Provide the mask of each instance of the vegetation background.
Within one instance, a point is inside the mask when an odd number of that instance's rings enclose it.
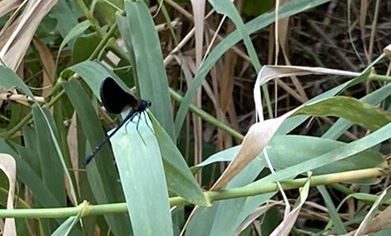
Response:
[[[391,127],[389,69],[389,41],[391,4],[387,1],[365,1],[293,0],[289,1],[229,0],[100,1],[32,0],[28,1],[0,0],[0,100],[1,104],[0,175],[0,206],[1,230],[4,235],[240,235],[308,235],[355,234],[390,235],[390,208],[389,167]],[[122,88],[152,102],[148,115],[141,115],[120,130],[87,167],[83,165],[84,159],[105,136],[105,132],[115,127],[121,117],[106,112],[101,106],[99,90],[102,80],[112,76]]]

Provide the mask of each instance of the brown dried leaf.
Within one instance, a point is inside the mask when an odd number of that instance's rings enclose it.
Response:
[[[36,30],[42,19],[52,8],[59,0],[30,0],[27,4],[23,11],[13,24],[2,30],[2,32],[12,32],[11,35],[3,34],[0,35],[0,41],[6,41],[6,42],[0,51],[0,57],[6,65],[10,68],[15,71],[21,62],[26,52]]]
[[[299,215],[300,211],[302,208],[308,197],[310,186],[310,175],[309,178],[306,182],[303,188],[300,188],[300,196],[297,203],[294,205],[296,205],[294,209],[288,214],[275,230],[269,235],[273,236],[276,236],[289,235],[293,227],[296,222]]]
[[[8,195],[7,202],[7,209],[13,209],[14,201],[15,190],[16,172],[16,163],[14,159],[11,155],[2,153],[0,153],[0,169],[4,172],[8,179],[9,185]],[[3,229],[4,235],[16,235],[15,219],[13,218],[9,218],[5,220],[4,231]]]
[[[296,109],[287,113],[280,117],[263,121],[256,123],[251,126],[242,143],[241,147],[239,151],[222,175],[217,181],[211,189],[214,191],[223,189],[239,172],[261,153],[273,136],[276,131],[283,121],[291,115]]]
[[[0,17],[1,17],[15,9],[20,6],[23,2],[22,0],[3,0],[5,1],[0,1]]]
[[[291,66],[264,66],[259,73],[257,79],[254,90],[254,98],[256,109],[260,122],[252,125],[245,137],[239,151],[222,175],[210,190],[221,190],[245,167],[255,158],[261,153],[273,136],[276,131],[285,119],[294,113],[299,107],[288,112],[280,117],[264,121],[263,116],[263,111],[261,97],[260,86],[265,83],[273,79],[296,75],[321,74],[333,74],[347,76],[358,76],[360,73],[356,73],[343,71],[324,68]]]
[[[49,95],[52,89],[52,86],[55,74],[56,68],[54,60],[49,49],[42,41],[37,38],[33,38],[33,42],[35,46],[38,51],[43,69],[43,78],[42,89],[43,87],[42,96],[45,98]]]
[[[390,227],[391,223],[391,206],[389,206],[384,210],[381,213],[375,217],[367,233],[371,233],[378,232],[382,230]]]

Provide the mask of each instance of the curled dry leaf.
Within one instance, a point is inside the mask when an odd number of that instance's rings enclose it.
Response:
[[[215,191],[223,189],[233,178],[255,158],[261,153],[273,136],[284,120],[301,108],[301,106],[288,112],[280,117],[263,121],[263,114],[260,86],[273,79],[291,76],[317,74],[329,74],[352,77],[360,75],[359,73],[323,68],[315,67],[290,66],[263,66],[258,75],[257,78],[254,89],[254,100],[257,114],[261,122],[252,125],[245,137],[239,151],[227,168],[211,189]]]
[[[263,121],[256,123],[251,126],[242,143],[240,150],[224,172],[211,189],[215,191],[223,189],[228,183],[230,181],[246,166],[255,158],[258,156],[267,145],[283,121],[296,111],[296,108],[280,117]]]

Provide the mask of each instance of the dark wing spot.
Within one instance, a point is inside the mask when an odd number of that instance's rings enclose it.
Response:
[[[137,103],[137,99],[132,95],[123,90],[112,78],[108,77],[102,82],[100,90],[100,94],[102,102],[107,111],[111,113],[117,114],[121,112],[127,106],[133,107]]]

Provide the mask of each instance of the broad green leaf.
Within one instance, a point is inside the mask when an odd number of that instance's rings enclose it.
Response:
[[[97,98],[100,98],[100,88],[101,84],[105,78],[109,77],[113,77],[113,74],[112,74],[101,64],[97,62],[90,61],[86,61],[75,65],[69,68],[69,70],[71,70],[78,74],[87,84]]]
[[[359,100],[363,102],[374,105],[379,104],[380,102],[384,100],[391,95],[391,84],[388,84],[372,92]],[[336,139],[342,135],[353,123],[345,119],[341,118],[333,125],[333,126],[322,135],[323,138]]]
[[[122,80],[118,78],[118,76],[108,69],[103,65],[97,62],[89,61],[85,61],[68,68],[78,74],[81,78],[89,87],[92,91],[96,98],[100,100],[100,88],[103,80],[109,77],[113,78],[121,88],[125,91],[129,91],[129,89],[126,85]]]
[[[233,158],[239,150],[240,149],[240,145],[238,145],[233,147],[225,149],[212,155],[208,158],[202,162],[192,168],[193,171],[199,171],[197,170],[205,166],[218,162],[225,162],[232,161]]]
[[[129,34],[130,38],[122,38],[126,41],[126,45],[131,45],[131,49],[127,49],[134,54],[134,60],[133,69],[137,74],[137,85],[142,98],[150,100],[152,102],[152,106],[150,109],[158,120],[160,124],[166,131],[173,140],[176,140],[174,128],[172,111],[167,78],[162,55],[159,38],[149,10],[143,1],[137,1],[133,2],[129,1],[125,1],[125,7],[128,27],[129,27]]]
[[[380,109],[374,106],[360,101],[354,98],[338,96],[338,97],[331,98],[312,104],[303,106],[302,108],[295,113],[295,115],[302,115],[302,114],[314,116],[332,116],[341,117],[372,131],[374,131],[382,127],[387,123],[391,122],[391,113]]]
[[[97,47],[101,41],[101,40],[102,39],[95,35],[90,35],[86,36],[82,36],[77,38],[72,49],[72,64],[75,65],[78,63],[82,63],[84,61],[88,60],[91,55]]]
[[[38,121],[42,121],[43,122],[35,127],[41,126],[36,129],[41,131],[36,131],[37,135],[43,134],[47,140],[46,142],[52,142],[48,145],[51,145],[50,148],[45,147],[50,150],[51,154],[50,158],[57,157],[57,161],[62,168],[62,172],[60,169],[58,171],[64,174],[69,185],[69,196],[73,202],[78,203],[78,199],[76,197],[76,191],[71,177],[68,171],[68,167],[65,161],[64,157],[63,152],[60,147],[59,140],[60,140],[56,124],[55,126],[53,118],[47,108],[42,108],[38,106],[33,106],[33,117],[36,122],[36,118],[38,118]],[[43,147],[39,145],[43,144],[39,140],[38,142],[38,148],[41,164],[41,169],[45,168],[47,169],[45,165],[42,165],[42,160],[45,164],[45,157],[40,156],[44,153],[44,155],[50,153]],[[53,160],[46,162],[49,163],[53,163]],[[61,181],[59,176],[57,181]],[[40,137],[37,139],[41,140]]]
[[[112,138],[112,144],[115,157],[130,216],[132,225],[134,235],[173,235],[169,201],[165,175],[164,174],[163,163],[158,143],[151,128],[152,125],[146,115],[140,114],[119,129],[117,133]],[[124,118],[128,112],[123,112]]]
[[[42,181],[45,186],[56,198],[58,202],[60,202],[61,206],[66,206],[66,196],[64,178],[64,174],[62,166],[55,145],[59,145],[53,142],[57,142],[56,137],[52,137],[51,133],[49,129],[54,128],[52,119],[47,110],[43,113],[41,112],[39,108],[35,107],[33,109],[33,117],[36,130],[36,136],[38,147],[38,155],[37,157],[39,160]],[[51,127],[46,126],[49,123]],[[50,121],[47,124],[47,119]]]
[[[74,26],[67,34],[63,40],[58,51],[57,58],[56,62],[64,46],[70,42],[73,39],[82,34],[91,26],[90,21],[86,20],[86,21],[81,22]]]
[[[0,81],[0,86],[5,88],[6,90],[10,90],[13,88],[17,88],[19,89],[25,94],[34,100],[36,100],[35,99],[32,93],[26,84],[10,69],[1,65],[0,66],[0,77],[2,78]]]
[[[40,162],[39,158],[36,158],[39,152],[38,148],[39,148],[36,130],[34,127],[26,126],[25,125],[22,129],[23,138],[24,142],[24,145],[14,145],[15,149],[21,157],[30,167],[39,176],[41,172],[40,167]]]
[[[269,143],[266,150],[274,168],[279,169],[284,169],[312,159],[337,148],[343,147],[346,143],[341,142],[329,139],[305,136],[293,135],[276,135]],[[316,175],[334,173],[345,171],[369,168],[385,165],[384,160],[380,154],[369,150],[357,154],[345,159],[311,170]],[[240,145],[232,148],[216,153],[196,167],[202,167],[216,162],[227,161],[231,161],[239,149]],[[263,154],[259,155],[263,163],[265,166]]]
[[[280,135],[274,137],[268,145],[267,149],[266,149],[271,162],[274,168],[279,169],[284,169],[316,158],[324,154],[347,145],[346,143],[328,139],[306,136],[293,135],[281,136]],[[360,169],[371,168],[385,164],[384,160],[380,154],[369,150],[367,150],[348,157],[344,159],[327,164],[315,169],[311,169],[314,175],[320,175]]]
[[[152,121],[156,136],[163,159],[163,162],[167,180],[169,190],[175,193],[179,196],[194,204],[199,205],[207,205],[208,203],[204,196],[202,191],[197,183],[194,178],[182,156],[182,155],[172,140],[162,127],[158,124],[156,119],[150,114]]]
[[[64,39],[68,33],[72,28],[78,24],[78,20],[79,16],[75,11],[73,11],[75,8],[72,9],[71,3],[73,2],[71,1],[60,0],[52,9],[49,14],[49,16],[55,18],[57,21],[57,26],[56,28]],[[73,42],[71,39],[71,44],[73,44]]]
[[[120,184],[117,182],[118,178],[117,172],[112,160],[112,156],[108,146],[104,146],[100,151],[92,162],[87,167],[87,175],[91,188],[98,203],[124,202],[123,193]],[[62,83],[65,91],[69,99],[74,107],[80,121],[80,125],[90,145],[91,151],[104,137],[104,133],[102,129],[97,115],[91,104],[91,102],[86,93],[79,84],[74,80]],[[115,214],[117,215],[104,215],[113,232],[120,235],[128,234],[130,231],[130,226],[129,221],[125,215]],[[86,155],[90,153],[90,150],[86,150]],[[81,157],[80,164],[85,157]]]

